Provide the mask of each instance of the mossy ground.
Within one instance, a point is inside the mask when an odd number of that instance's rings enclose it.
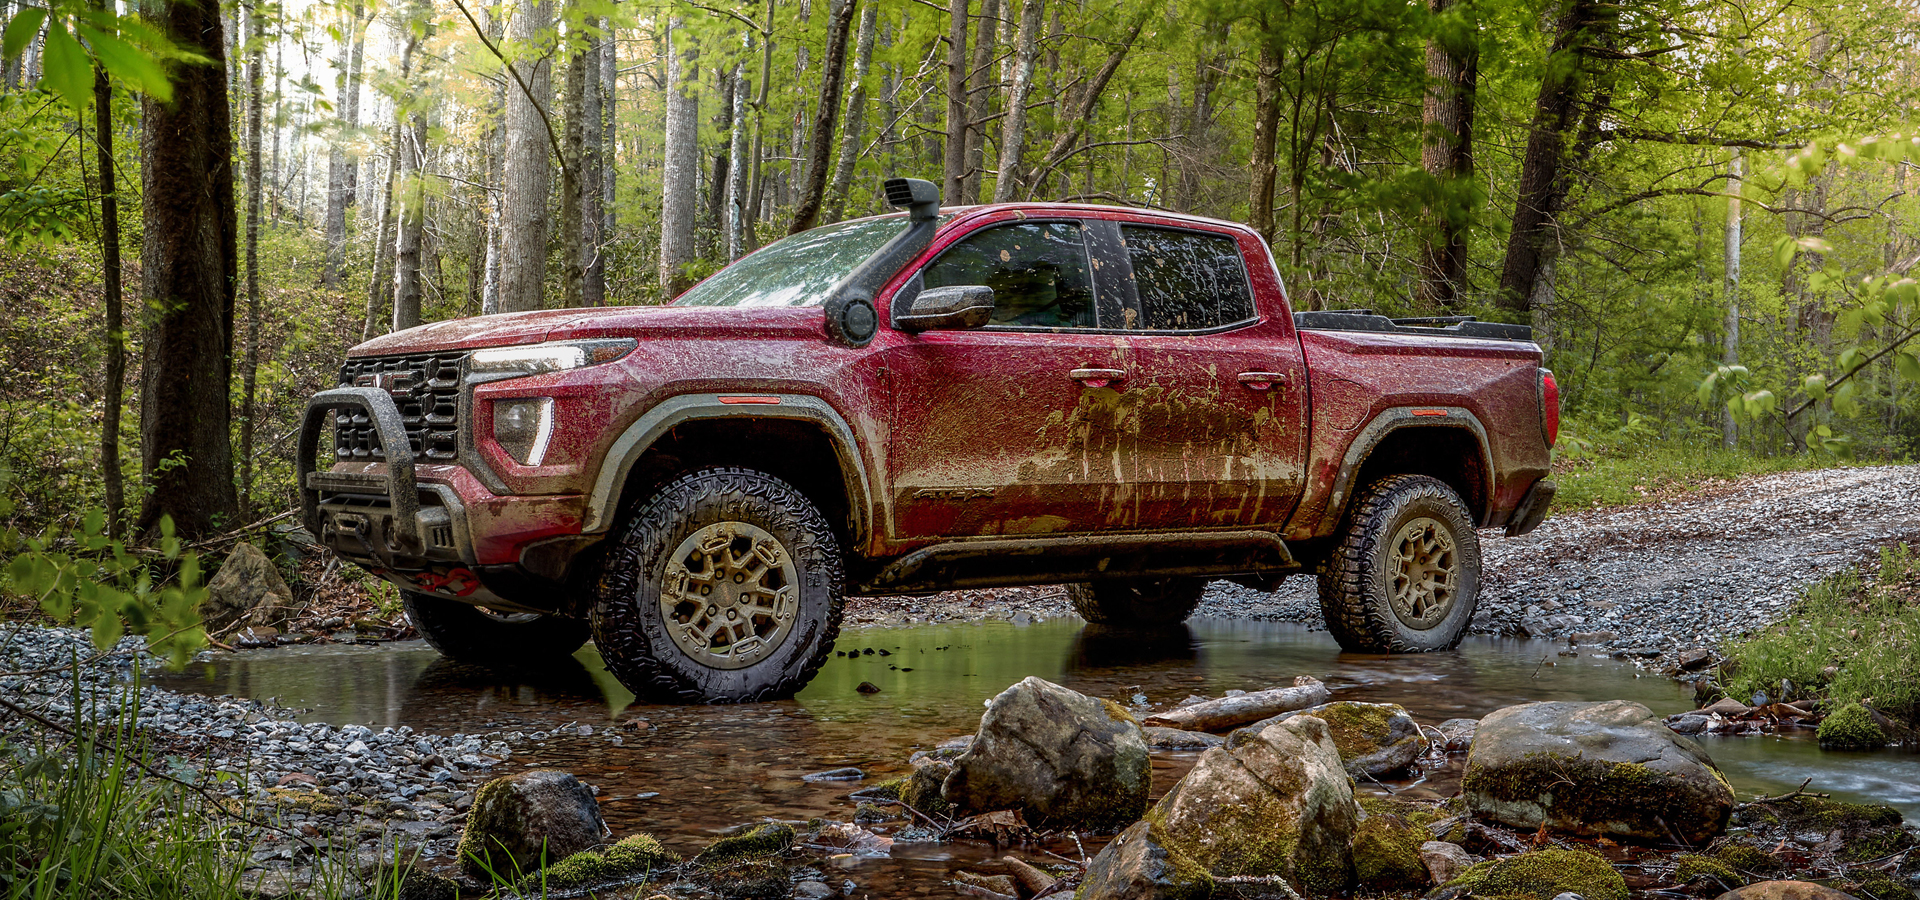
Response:
[[[1848,880],[1852,883],[1844,888],[1863,900],[1915,900],[1915,892],[1882,870],[1862,868],[1848,872]]]
[[[1415,890],[1426,887],[1430,880],[1427,869],[1419,854],[1419,847],[1428,838],[1424,827],[1418,827],[1395,815],[1371,815],[1353,832],[1352,847],[1357,887],[1362,891],[1381,892]]]
[[[697,866],[709,869],[728,865],[740,860],[766,858],[783,854],[793,846],[796,834],[792,827],[781,823],[766,823],[742,834],[720,839],[698,854],[692,862]]]
[[[1863,704],[1854,702],[1844,705],[1824,719],[1819,725],[1817,736],[1821,747],[1826,749],[1859,750],[1876,749],[1886,745],[1891,737],[1883,730]]]
[[[1674,858],[1675,868],[1672,881],[1678,885],[1689,885],[1702,878],[1711,879],[1721,886],[1720,890],[1732,890],[1746,883],[1725,861],[1714,857],[1691,854],[1683,854]]]
[[[1760,847],[1735,841],[1730,841],[1712,851],[1714,857],[1737,872],[1752,876],[1765,876],[1779,871],[1781,867],[1780,861]]]
[[[1466,888],[1477,898],[1488,898],[1497,895],[1513,895],[1541,900],[1548,900],[1563,892],[1573,892],[1588,900],[1627,900],[1628,892],[1624,880],[1604,858],[1579,850],[1549,849],[1481,863],[1470,868],[1447,886]]]

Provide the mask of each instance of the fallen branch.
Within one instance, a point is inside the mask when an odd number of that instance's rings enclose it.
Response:
[[[1230,729],[1285,713],[1320,705],[1331,701],[1331,694],[1321,682],[1308,679],[1309,683],[1289,687],[1248,693],[1200,703],[1147,717],[1142,724],[1208,732]]]

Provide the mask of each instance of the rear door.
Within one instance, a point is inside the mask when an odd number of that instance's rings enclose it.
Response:
[[[1181,220],[1113,219],[1089,224],[1103,284],[1122,306],[1119,318],[1128,351],[1127,391],[1135,396],[1131,478],[1138,527],[1163,530],[1282,526],[1303,488],[1307,430],[1306,380],[1301,348],[1279,295],[1280,285],[1257,238],[1234,229]],[[1257,294],[1273,302],[1256,303]],[[1248,258],[1262,264],[1249,269]]]

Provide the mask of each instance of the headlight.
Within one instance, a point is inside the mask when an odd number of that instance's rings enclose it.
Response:
[[[469,358],[469,370],[472,374],[511,377],[522,377],[572,369],[617,360],[635,348],[637,342],[632,339],[605,339],[490,348],[474,351]]]
[[[493,401],[493,426],[494,438],[507,453],[523,466],[540,466],[549,445],[553,426],[553,398],[524,398]]]

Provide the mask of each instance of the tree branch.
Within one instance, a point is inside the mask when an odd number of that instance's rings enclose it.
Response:
[[[453,0],[454,4],[462,13],[474,30],[476,35],[487,49],[502,62],[508,73],[539,114],[564,179],[574,175],[570,169],[556,132],[544,105],[533,96],[530,89],[513,65],[486,35],[485,31],[461,0]]]
[[[1858,366],[1842,375],[1827,386],[1829,391],[1838,387],[1859,373],[1866,370],[1872,363],[1892,352],[1916,336],[1920,336],[1920,327],[1916,327],[1866,358]],[[1785,422],[1791,420],[1817,403],[1819,398],[1810,397],[1785,415]]]

